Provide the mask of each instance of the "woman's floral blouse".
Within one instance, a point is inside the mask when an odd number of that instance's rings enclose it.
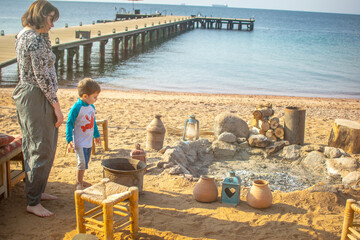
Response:
[[[56,58],[55,54],[51,50],[51,43],[47,35],[39,34],[32,30],[28,30],[24,32],[16,39],[15,46],[19,71],[20,80],[18,84],[29,84],[34,85],[40,88],[48,100],[52,104],[59,102],[56,94],[58,87],[57,79],[54,65]]]

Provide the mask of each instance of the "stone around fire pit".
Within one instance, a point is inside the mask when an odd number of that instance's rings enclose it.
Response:
[[[226,132],[228,132],[232,133],[237,137],[239,137],[244,138],[242,137],[248,138],[249,134],[249,128],[246,122],[239,117],[233,114],[229,113],[221,113],[215,117],[214,130],[214,134],[217,138],[221,133]]]
[[[196,141],[185,143],[179,141],[168,147],[162,158],[158,166],[163,168],[171,174],[185,175],[187,179],[196,179],[201,175],[214,175],[216,180],[220,182],[226,177],[229,171],[234,170],[242,180],[242,186],[251,186],[252,180],[261,179],[268,181],[272,190],[278,190],[287,192],[305,189],[317,185],[310,190],[313,191],[335,191],[344,185],[351,186],[360,181],[360,172],[357,172],[358,163],[358,159],[347,157],[347,153],[341,152],[341,158],[328,158],[324,153],[316,150],[324,150],[324,147],[319,145],[310,145],[304,146],[294,145],[286,146],[282,149],[269,155],[266,148],[262,148],[252,147],[246,142],[240,144],[236,142],[232,144],[217,140],[212,143],[205,139],[201,139]],[[327,156],[338,156],[331,154]],[[336,152],[335,149],[330,152]]]

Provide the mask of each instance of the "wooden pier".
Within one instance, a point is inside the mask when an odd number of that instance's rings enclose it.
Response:
[[[100,61],[105,61],[105,47],[109,40],[112,39],[112,55],[114,59],[118,59],[120,52],[126,55],[129,50],[134,50],[140,45],[144,45],[148,42],[152,42],[195,28],[195,23],[198,27],[212,29],[210,28],[221,29],[225,25],[227,30],[233,30],[235,25],[238,25],[237,30],[253,30],[254,19],[230,19],[182,16],[159,16],[153,17],[141,18],[118,21],[106,22],[88,25],[83,25],[61,28],[55,28],[50,31],[49,36],[52,43],[53,52],[57,55],[56,67],[58,68],[60,62],[64,68],[66,57],[66,71],[73,71],[74,55],[78,60],[79,56],[80,47],[82,47],[83,64],[84,70],[90,66],[90,62],[91,50],[94,43],[99,42],[100,45],[99,50]],[[16,63],[15,42],[15,34],[0,36],[0,79],[1,77],[1,69],[12,64]],[[242,28],[245,24],[246,28]]]
[[[214,29],[223,29],[223,25],[225,25],[227,30],[232,30],[236,29],[236,24],[237,26],[237,30],[244,30],[253,31],[255,19],[253,18],[247,19],[243,19],[223,18],[215,18],[209,17],[211,18],[205,17],[196,17],[195,20],[197,25],[197,29],[200,25],[201,28]]]

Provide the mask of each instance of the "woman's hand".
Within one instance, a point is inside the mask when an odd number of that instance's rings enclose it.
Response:
[[[59,102],[57,102],[53,104],[54,110],[57,120],[56,124],[55,122],[55,127],[57,128],[63,123],[64,117],[61,110]]]

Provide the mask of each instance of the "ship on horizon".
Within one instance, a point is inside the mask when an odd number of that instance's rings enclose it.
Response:
[[[228,7],[228,5],[226,4],[212,4],[212,7]]]

